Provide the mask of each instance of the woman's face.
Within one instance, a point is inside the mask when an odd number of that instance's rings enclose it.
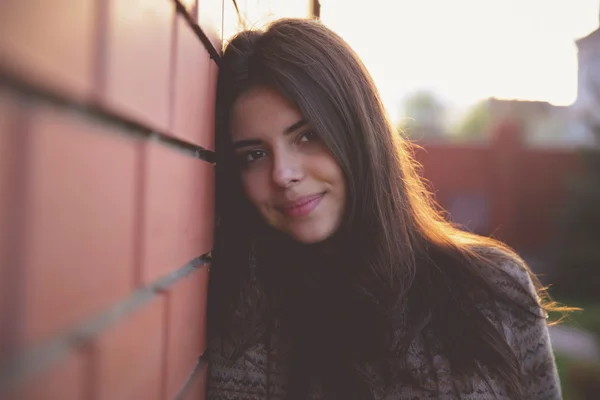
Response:
[[[233,147],[239,164],[242,186],[248,198],[269,225],[289,235],[296,241],[307,244],[322,242],[332,236],[340,227],[346,203],[346,186],[342,170],[319,136],[304,119],[298,108],[274,90],[264,87],[256,87],[244,93],[234,104],[231,115],[231,131]]]

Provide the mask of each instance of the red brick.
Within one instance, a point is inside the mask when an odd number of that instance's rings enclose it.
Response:
[[[32,378],[19,392],[12,395],[9,400],[46,400],[50,399],[71,400],[86,400],[85,396],[90,383],[87,375],[89,359],[85,353],[74,352],[50,367],[40,375]]]
[[[206,396],[207,380],[208,366],[205,364],[200,370],[196,372],[192,378],[193,379],[183,396],[183,400],[205,400]]]
[[[6,197],[12,189],[9,183],[9,171],[14,163],[14,159],[13,137],[19,133],[13,132],[14,118],[17,111],[13,96],[9,93],[2,90],[0,93],[0,170],[0,216],[4,217],[3,211],[6,211]],[[0,227],[4,228],[6,224],[2,223]],[[6,221],[3,217],[0,221]]]
[[[16,183],[14,175],[16,168],[17,157],[17,152],[15,140],[22,132],[14,132],[16,126],[19,110],[16,102],[17,100],[14,94],[3,90],[0,93],[0,272],[5,266],[6,254],[10,232],[9,221],[13,212],[14,202],[13,197]],[[0,275],[0,283],[3,279]]]
[[[56,109],[39,107],[32,117],[29,135],[26,215],[26,240],[24,252],[26,284],[25,288],[26,300],[24,314],[27,341],[34,341],[56,334],[66,327],[102,310],[124,296],[132,289],[134,274],[134,220],[136,205],[136,182],[139,178],[137,167],[141,146],[137,141],[111,132],[111,128],[91,122],[80,116]]]
[[[209,39],[219,54],[222,54],[223,30],[223,3],[230,4],[233,8],[233,2],[229,0],[198,0],[198,24]]]
[[[167,399],[175,398],[187,380],[190,373],[198,362],[198,358],[203,352],[206,346],[205,330],[206,326],[206,299],[208,280],[208,266],[204,266],[184,278],[170,289],[168,293],[168,308],[167,375]]]
[[[95,0],[56,0],[52,1],[36,0],[7,0],[0,3],[0,66],[11,73],[36,84],[77,96],[87,96],[91,91],[93,82],[94,42],[94,22]]]
[[[147,146],[147,161],[146,165],[143,250],[143,282],[149,283],[166,274],[181,267],[195,257],[209,252],[212,248],[214,221],[214,169],[213,165],[159,144],[152,143]]]
[[[19,183],[22,181],[20,164],[22,148],[23,134],[19,125],[25,114],[18,104],[21,100],[16,93],[0,88],[0,316],[20,315],[20,305],[19,286],[14,283],[20,274],[16,258],[19,254],[15,251],[19,243],[18,229],[21,225],[20,218],[23,214],[20,197],[22,191]],[[10,357],[15,350],[14,341],[19,341],[21,325],[14,323],[9,326],[3,327],[0,333],[0,360]]]
[[[208,104],[210,105],[208,109],[207,124],[207,128],[209,132],[209,136],[214,146],[215,134],[216,106],[217,84],[218,74],[219,70],[217,64],[211,61],[210,68],[210,74],[209,99]]]
[[[133,119],[141,123],[163,131],[167,129],[169,121],[170,74],[171,54],[171,41],[175,7],[174,2],[167,0],[148,0],[144,1],[120,0],[110,0],[109,5],[106,75],[105,93],[101,96],[106,106],[119,114]]]
[[[215,99],[209,95],[211,89],[210,64],[214,64],[198,38],[183,18],[179,17],[177,21],[177,50],[174,95],[172,132],[175,136],[187,141],[214,150],[214,139],[212,129],[208,126],[207,121]]]
[[[162,296],[156,298],[132,315],[128,316],[99,337],[94,345],[96,352],[96,368],[94,380],[96,396],[95,400],[162,400],[163,379],[162,375],[164,347],[164,322],[165,300]]]
[[[15,102],[16,98],[11,93],[1,90],[0,93],[0,168],[0,216],[4,217],[3,213],[6,209],[7,196],[12,189],[9,174],[15,161],[14,154],[15,151],[13,141],[13,139],[19,132],[13,132],[15,121],[15,117],[18,111]],[[4,228],[6,224],[2,223],[0,227]],[[4,218],[0,219],[4,222]]]

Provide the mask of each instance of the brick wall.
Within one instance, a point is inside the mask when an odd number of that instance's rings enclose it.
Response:
[[[0,347],[0,398],[36,400],[201,399],[204,393],[206,367],[200,358],[205,348],[205,303],[213,236],[214,136],[214,103],[222,27],[222,1],[210,0],[176,2],[171,0],[3,0],[0,7],[0,324],[2,328]]]

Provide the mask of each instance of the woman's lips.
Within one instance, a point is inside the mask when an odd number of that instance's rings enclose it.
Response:
[[[309,215],[318,205],[324,196],[324,192],[317,195],[307,196],[293,202],[284,205],[280,209],[286,216],[293,217],[303,217]]]

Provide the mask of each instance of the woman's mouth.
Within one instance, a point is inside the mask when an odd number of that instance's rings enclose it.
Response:
[[[298,199],[291,202],[286,203],[280,207],[281,212],[285,215],[289,217],[298,218],[307,216],[312,213],[319,204],[324,197],[325,193],[319,193],[321,194],[306,196]]]

